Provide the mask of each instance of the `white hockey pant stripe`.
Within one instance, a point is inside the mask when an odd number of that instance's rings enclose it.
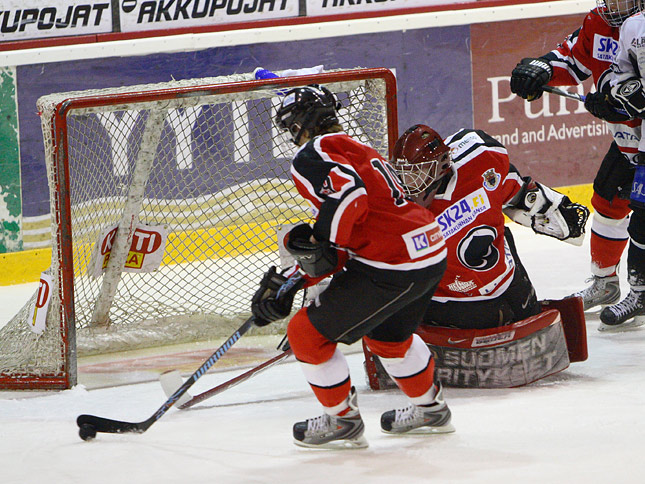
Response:
[[[345,356],[337,347],[331,358],[325,362],[318,364],[312,364],[300,362],[300,364],[306,379],[311,384],[320,387],[333,387],[340,384],[349,378],[349,368]]]

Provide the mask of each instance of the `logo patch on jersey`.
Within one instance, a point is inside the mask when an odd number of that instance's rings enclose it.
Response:
[[[473,223],[477,216],[482,213],[491,208],[491,205],[485,190],[482,188],[465,197],[444,210],[436,219],[439,224],[444,238],[447,239],[458,232],[463,228]]]
[[[342,172],[336,167],[329,171],[329,172],[321,187],[320,194],[328,196],[337,193],[341,193],[345,191],[350,187],[354,185],[354,181],[352,177]]]
[[[600,34],[594,34],[594,39],[592,55],[597,60],[609,62],[613,62],[615,56],[618,48],[618,44],[613,38],[599,35]]]
[[[472,147],[472,145],[480,144],[483,145],[485,144],[484,140],[475,132],[470,132],[461,139],[456,142],[450,142],[451,156],[453,160],[457,159]]]
[[[497,173],[493,167],[482,174],[484,180],[483,185],[485,189],[489,191],[493,191],[498,185],[501,179],[501,175]]]
[[[631,46],[635,48],[641,48],[645,46],[645,37],[641,36],[640,38],[634,38],[631,42]]]
[[[409,255],[412,260],[422,257],[437,249],[436,245],[442,238],[440,229],[435,222],[414,230],[402,235],[404,241]]]
[[[451,291],[455,292],[466,293],[473,290],[477,288],[477,284],[473,280],[467,281],[461,281],[459,275],[457,275],[452,283],[448,284],[447,286]]]
[[[499,250],[495,247],[494,243],[498,234],[496,228],[489,226],[483,225],[470,230],[468,233],[459,243],[457,250],[457,256],[460,263],[469,269],[477,271],[485,271],[495,267],[500,258]]]

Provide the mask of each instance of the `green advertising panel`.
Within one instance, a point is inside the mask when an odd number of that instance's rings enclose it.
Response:
[[[16,101],[15,69],[11,67],[0,67],[0,253],[22,250],[21,229],[20,231],[21,217],[20,170],[18,135],[18,119]]]

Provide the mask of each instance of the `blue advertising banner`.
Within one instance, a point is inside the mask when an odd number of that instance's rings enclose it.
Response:
[[[399,128],[403,130],[413,123],[427,123],[446,135],[472,123],[473,111],[471,96],[469,26],[449,27],[340,37],[324,39],[216,48],[195,52],[160,54],[130,58],[125,57],[22,66],[17,69],[22,168],[23,210],[24,217],[35,217],[49,213],[49,199],[40,120],[36,112],[36,101],[40,96],[54,92],[111,87],[252,72],[258,65],[271,70],[291,69],[321,64],[327,69],[366,67],[386,67],[395,71],[398,83]]]

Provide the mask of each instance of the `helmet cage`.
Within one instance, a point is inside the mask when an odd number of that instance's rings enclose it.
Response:
[[[411,163],[404,159],[396,159],[394,162],[394,167],[401,180],[404,191],[409,196],[416,196],[426,191],[432,185],[441,178],[449,171],[452,160],[451,159],[450,152],[446,152],[432,159],[425,161]]]
[[[609,26],[616,27],[620,27],[625,20],[636,13],[642,10],[643,2],[642,0],[596,0],[598,13]]]
[[[409,196],[415,196],[424,192],[445,175],[450,172],[452,161],[449,147],[443,141],[437,132],[424,125],[414,125],[408,129],[397,141],[394,148],[394,157],[392,164],[400,178],[405,192]]]

